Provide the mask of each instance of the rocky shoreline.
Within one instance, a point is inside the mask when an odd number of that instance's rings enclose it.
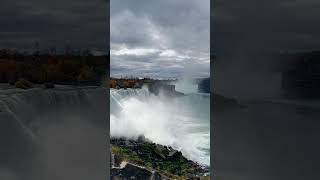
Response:
[[[137,140],[133,140],[124,138],[111,138],[111,155],[111,180],[124,179],[145,179],[158,180],[167,179],[210,179],[209,174],[209,167],[203,166],[185,158],[180,151],[178,151],[169,146],[164,146],[150,142],[141,135]]]

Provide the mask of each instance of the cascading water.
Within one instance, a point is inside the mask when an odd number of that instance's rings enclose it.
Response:
[[[105,142],[105,129],[107,122],[107,108],[108,104],[107,97],[108,90],[103,88],[92,88],[60,87],[53,89],[46,89],[38,88],[26,90],[10,89],[0,89],[0,179],[8,179],[6,174],[16,178],[13,180],[40,180],[45,179],[49,180],[58,179],[64,180],[71,179],[76,179],[80,180],[89,179],[104,179],[108,160],[103,158],[106,157]]]
[[[159,144],[171,146],[179,150],[188,158],[205,165],[210,165],[210,94],[192,93],[179,97],[169,98],[162,95],[158,96],[149,93],[147,89],[143,88],[141,89],[110,89],[110,96],[111,103],[110,110],[110,128],[111,136],[118,137],[136,138],[141,135],[143,135],[148,139]]]
[[[32,134],[29,129],[29,126],[40,118],[45,119],[49,116],[56,115],[60,113],[66,113],[66,111],[78,111],[80,108],[82,113],[85,109],[85,111],[90,112],[94,112],[103,108],[97,106],[101,105],[101,98],[107,99],[103,96],[107,91],[103,89],[91,89],[67,89],[53,90],[33,89],[25,91],[13,90],[6,90],[1,92],[0,99],[0,118],[3,120],[7,120],[16,121],[22,127],[31,135]],[[107,103],[103,103],[104,105]]]

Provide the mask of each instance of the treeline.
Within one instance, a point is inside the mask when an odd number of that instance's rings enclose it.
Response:
[[[141,78],[110,78],[109,84],[110,82],[110,88],[116,88],[114,89],[125,88],[140,88],[144,85],[152,83],[160,82],[163,83],[168,83],[176,81],[177,80],[169,80],[171,79],[166,80],[162,80],[147,78],[139,79]]]
[[[106,75],[109,59],[109,55],[95,56],[88,51],[82,53],[77,55],[67,54],[58,55],[33,53],[33,54],[20,53],[16,51],[4,50],[0,50],[0,82],[13,84],[20,79],[24,79],[37,84],[48,82],[60,84],[64,84],[83,85],[81,84],[95,85],[99,84],[102,76]]]
[[[110,81],[110,88],[117,88],[115,89],[124,88],[140,88],[144,85],[142,84],[148,83],[152,81],[152,79],[146,78],[142,79],[134,78],[111,78]]]
[[[43,50],[38,49],[34,51],[23,51],[23,52],[16,49],[0,49],[0,58],[27,58],[39,56],[93,56],[93,53],[88,49],[77,50],[69,48],[67,48],[64,50],[59,50],[55,48],[52,48]]]

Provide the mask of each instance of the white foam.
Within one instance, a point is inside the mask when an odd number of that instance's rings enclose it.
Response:
[[[171,98],[171,99],[161,96],[161,97],[152,95],[145,89],[140,89],[114,90],[114,89],[110,91],[111,103],[111,111],[110,120],[111,120],[110,129],[111,135],[116,137],[123,136],[131,138],[136,138],[142,134],[147,138],[156,143],[165,145],[169,145],[181,151],[186,157],[190,159],[206,165],[210,165],[210,157],[209,153],[210,145],[210,124],[209,107],[210,97],[197,94],[192,94],[179,98]]]

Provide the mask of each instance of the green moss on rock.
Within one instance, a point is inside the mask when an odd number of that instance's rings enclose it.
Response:
[[[112,152],[118,160],[123,161],[129,162],[137,165],[146,167],[147,169],[154,170],[170,178],[179,179],[190,179],[190,177],[197,177],[197,179],[210,179],[204,175],[208,173],[208,169],[203,167],[196,163],[187,159],[183,156],[181,152],[174,150],[173,148],[164,146],[149,142],[140,142],[131,140],[119,139],[111,139],[112,148]]]

